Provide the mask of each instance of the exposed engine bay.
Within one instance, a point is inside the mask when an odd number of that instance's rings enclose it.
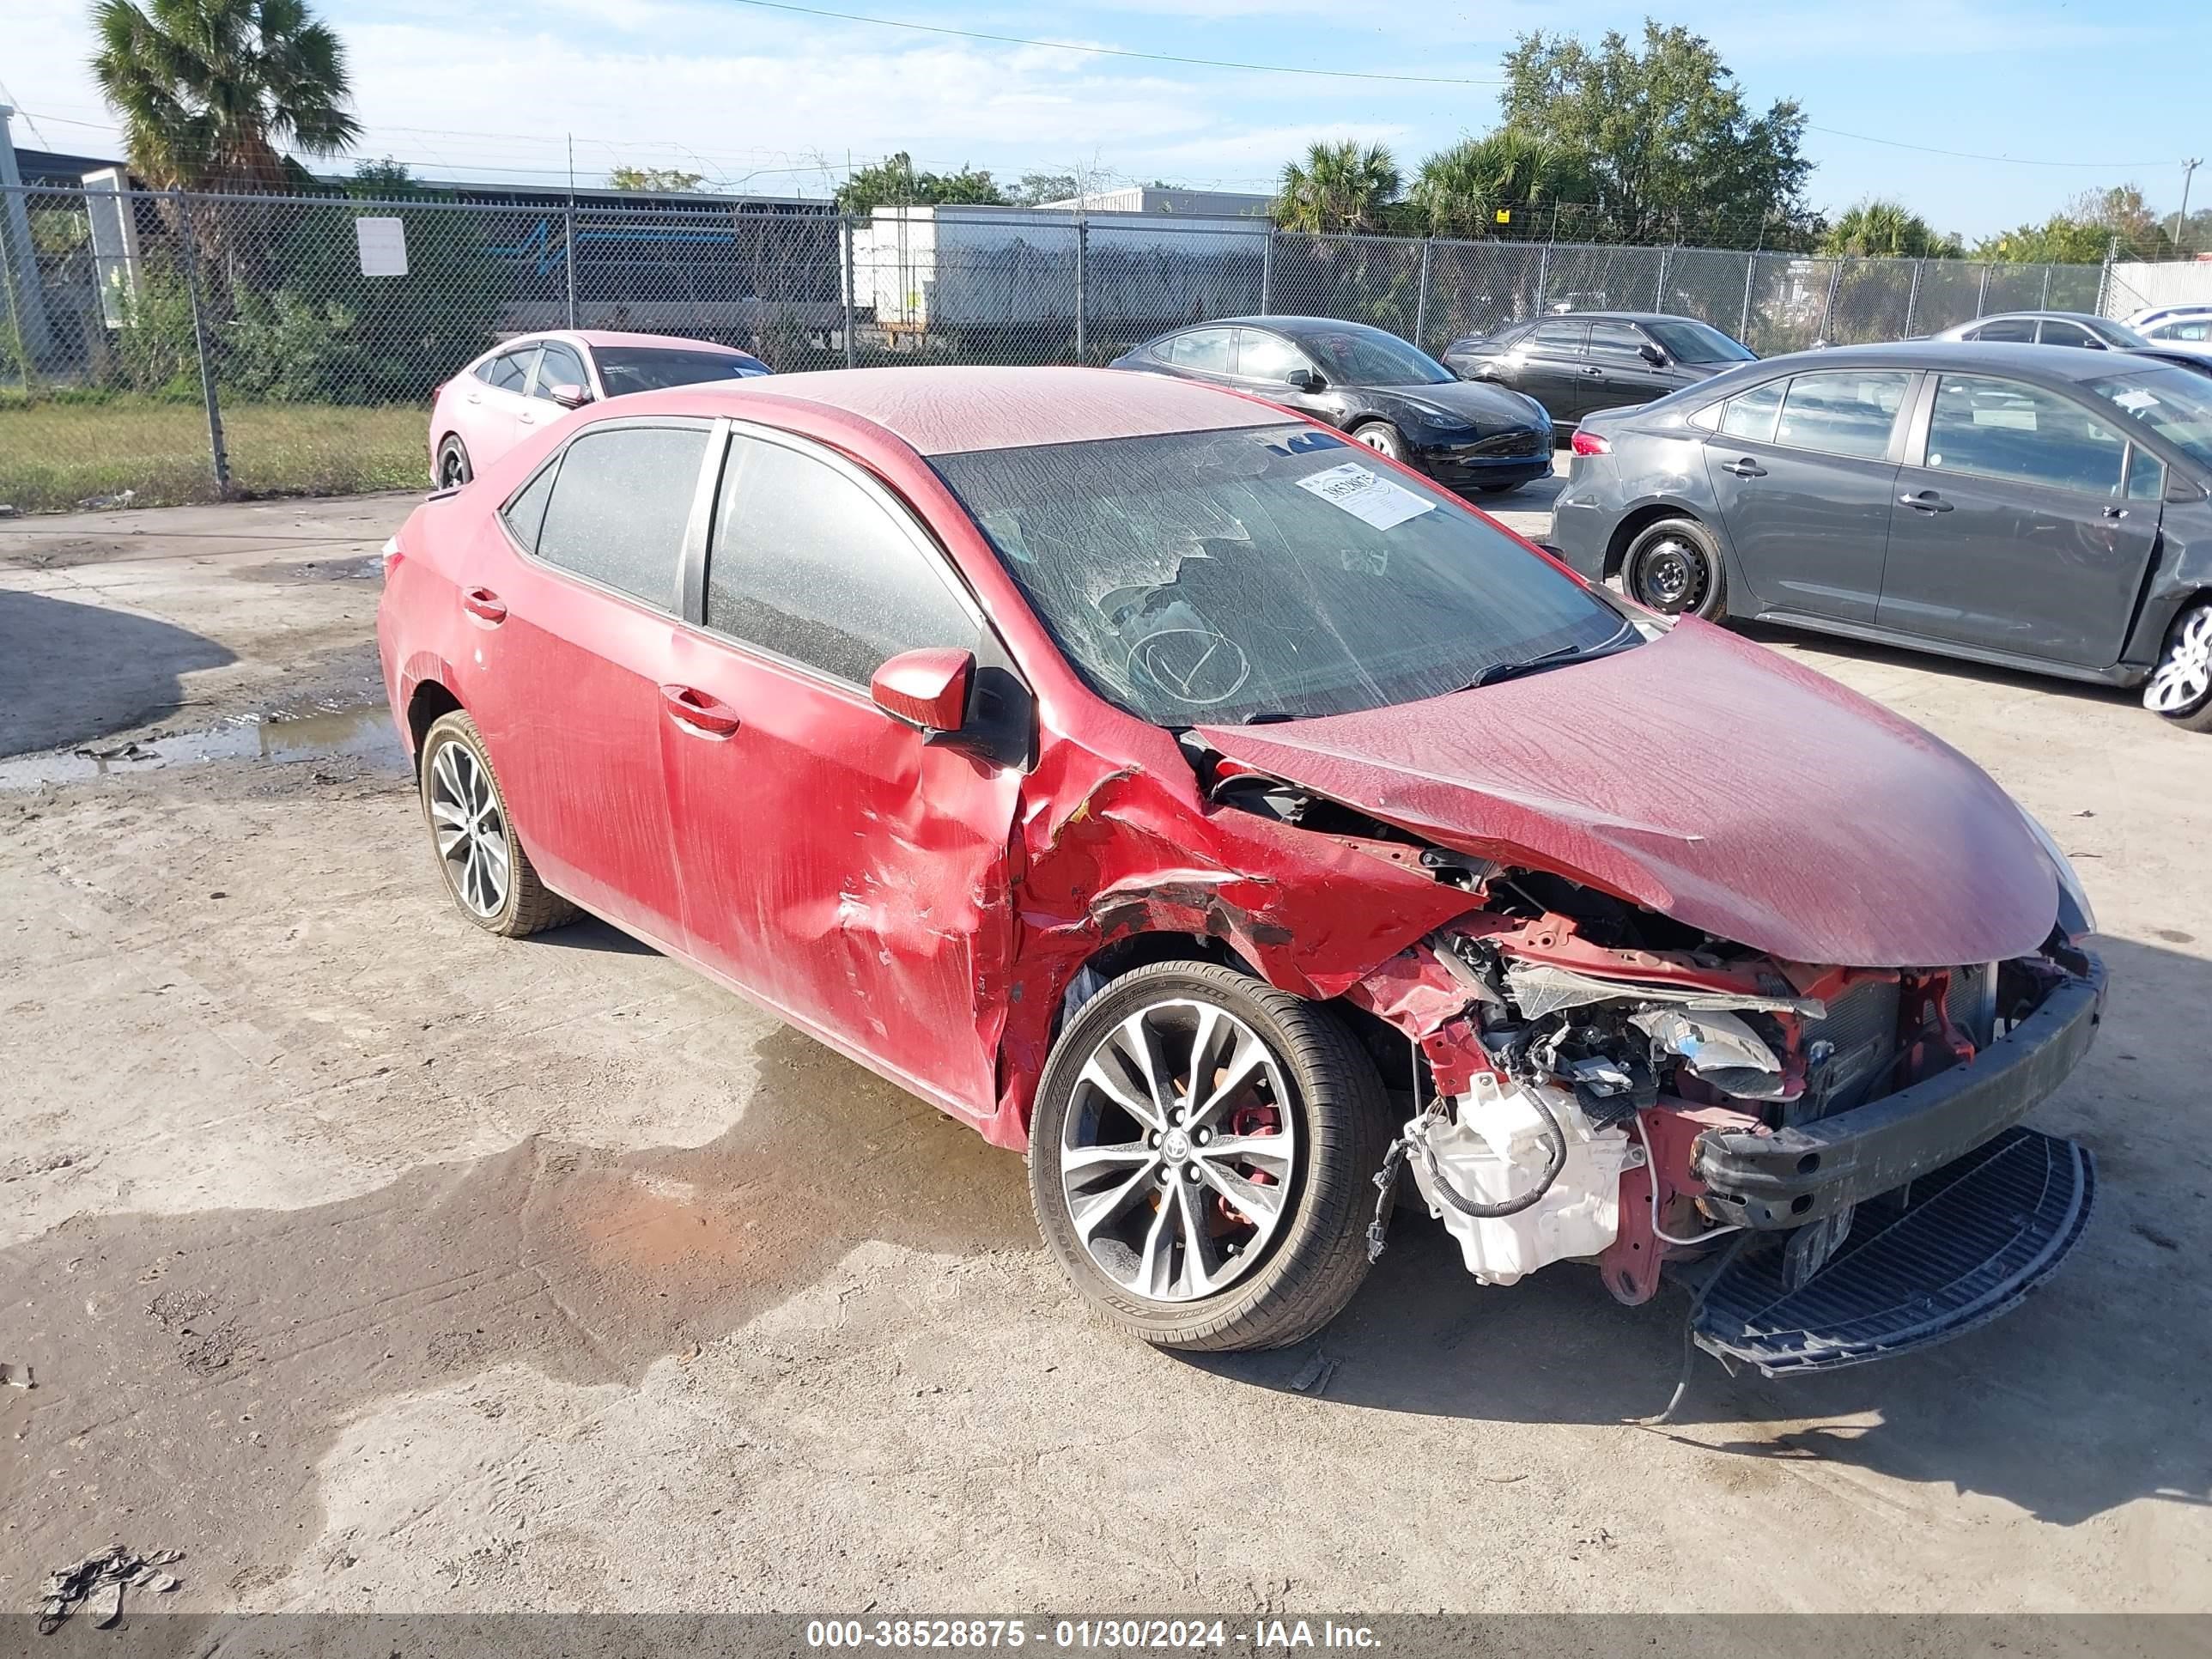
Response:
[[[1959,1329],[2008,1304],[2070,1248],[2087,1212],[2087,1153],[2012,1124],[2028,1107],[1965,1079],[1977,1061],[2070,984],[2101,995],[2101,974],[2061,918],[2040,954],[2013,960],[1892,968],[1838,967],[1788,961],[1717,937],[1557,873],[1475,858],[1231,761],[1208,760],[1201,770],[1214,803],[1267,815],[1420,867],[1467,891],[1470,908],[1346,995],[1412,1041],[1413,1108],[1381,1181],[1387,1201],[1402,1162],[1428,1212],[1448,1229],[1479,1282],[1503,1286],[1561,1259],[1594,1262],[1618,1300],[1638,1304],[1658,1290],[1662,1267],[1710,1270],[1698,1283],[1699,1313],[1722,1268],[1756,1263],[1755,1324],[1778,1308],[1783,1334],[1698,1332],[1702,1345],[1774,1370],[1853,1363],[1953,1330],[1806,1332],[1793,1326],[1789,1304],[1851,1244],[1863,1267],[1945,1219],[1913,1212],[1915,1182],[1949,1194],[1953,1222],[2036,1158],[2078,1174],[2023,1237],[2027,1267],[1993,1287],[1969,1282],[1987,1263],[1964,1263]],[[2001,1145],[2011,1163],[1975,1185],[1956,1178],[1979,1146]],[[1759,1162],[1787,1154],[1776,1181]],[[2076,1022],[2085,1048],[2094,1008]],[[1382,1204],[1370,1248],[1381,1252]]]

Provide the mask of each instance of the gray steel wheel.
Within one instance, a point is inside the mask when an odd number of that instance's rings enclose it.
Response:
[[[472,745],[457,739],[441,744],[429,757],[428,808],[438,851],[458,899],[477,916],[495,918],[507,907],[513,860],[505,813]]]
[[[1059,1164],[1063,1194],[1079,1242],[1096,1268],[1123,1290],[1152,1302],[1182,1303],[1221,1291],[1251,1269],[1273,1238],[1288,1206],[1299,1145],[1282,1069],[1267,1045],[1246,1023],[1218,1006],[1182,997],[1149,1002],[1114,1025],[1094,1044],[1078,1076],[1073,1108],[1062,1120]]]
[[[2212,601],[2199,601],[2179,617],[2170,630],[2164,652],[2143,689],[2144,708],[2192,731],[2212,729]]]
[[[1661,520],[1641,530],[1629,546],[1621,562],[1622,586],[1630,598],[1648,609],[1668,615],[1692,615],[1716,620],[1723,611],[1723,578],[1717,546],[1705,527],[1691,519],[1677,517]]]

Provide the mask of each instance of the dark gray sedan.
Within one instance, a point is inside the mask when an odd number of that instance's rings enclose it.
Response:
[[[1642,408],[1591,416],[1573,434],[1571,475],[1555,505],[1552,541],[1572,566],[1589,579],[1618,578],[1631,597],[1657,611],[1759,618],[2084,680],[2142,688],[2147,708],[2194,731],[2212,728],[2212,379],[2176,367],[2124,356],[2007,344],[1922,342],[1828,349],[1754,363]]]
[[[1442,356],[1446,366],[1464,380],[1503,385],[1534,398],[1561,427],[1595,410],[1644,404],[1753,359],[1755,354],[1731,337],[1698,319],[1657,313],[1589,312],[1555,314],[1507,325],[1487,336],[1471,336],[1451,341]]]

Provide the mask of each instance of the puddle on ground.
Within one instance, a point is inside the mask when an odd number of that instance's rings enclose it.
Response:
[[[28,791],[49,784],[74,783],[107,775],[146,772],[211,761],[247,759],[281,763],[344,757],[403,769],[405,757],[389,712],[380,703],[288,718],[251,717],[202,731],[156,738],[91,744],[73,750],[47,751],[0,759],[0,793]]]

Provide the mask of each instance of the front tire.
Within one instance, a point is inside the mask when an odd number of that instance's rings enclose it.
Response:
[[[544,887],[515,831],[480,734],[467,714],[455,710],[434,721],[423,738],[418,759],[419,789],[425,820],[447,891],[462,914],[475,925],[505,938],[522,937],[574,920],[575,908]]]
[[[465,444],[457,434],[448,434],[439,448],[435,480],[436,487],[441,489],[455,488],[471,482],[473,476],[472,465]]]
[[[2212,599],[2199,599],[2176,617],[2160,659],[2143,689],[2144,707],[2172,724],[2189,732],[2212,732]]]
[[[1622,586],[1631,599],[1648,609],[1668,615],[1691,615],[1717,623],[1726,616],[1724,570],[1717,541],[1708,529],[1694,519],[1678,515],[1656,521],[1639,530],[1624,553],[1620,567]]]
[[[1364,1235],[1392,1124],[1376,1068],[1334,1012],[1234,969],[1200,962],[1168,962],[1144,967],[1111,982],[1069,1019],[1045,1064],[1030,1127],[1030,1191],[1042,1234],[1085,1300],[1119,1328],[1162,1347],[1233,1352],[1286,1346],[1317,1331],[1341,1310],[1368,1272]]]
[[[1351,435],[1358,442],[1395,461],[1407,463],[1409,452],[1402,436],[1394,426],[1382,421],[1370,421],[1354,428]]]

